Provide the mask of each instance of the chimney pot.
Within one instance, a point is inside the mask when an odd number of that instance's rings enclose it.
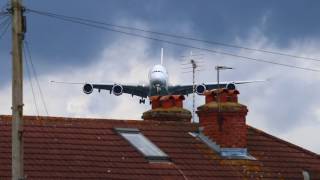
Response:
[[[142,119],[146,120],[167,121],[177,121],[190,122],[192,116],[190,111],[187,110],[183,108],[183,100],[185,100],[184,96],[182,95],[170,95],[166,96],[151,96],[150,98],[152,109],[143,113]]]

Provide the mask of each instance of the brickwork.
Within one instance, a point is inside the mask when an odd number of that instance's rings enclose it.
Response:
[[[246,115],[248,111],[246,106],[239,104],[237,95],[240,93],[236,90],[221,89],[219,90],[209,91],[205,93],[206,100],[206,104],[202,106],[198,107],[197,113],[199,117],[199,122],[201,127],[203,127],[203,133],[214,141],[223,148],[247,148],[247,136]],[[220,100],[220,103],[217,103],[218,96]]]

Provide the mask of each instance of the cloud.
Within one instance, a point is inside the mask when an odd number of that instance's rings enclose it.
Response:
[[[319,154],[320,146],[320,144],[316,142],[318,142],[318,132],[320,128],[320,123],[314,123],[310,124],[308,123],[292,129],[289,132],[283,133],[280,134],[280,137],[287,141],[291,142],[304,148],[309,150],[313,150],[315,152]]]
[[[237,69],[222,72],[221,81],[250,80],[272,78],[270,82],[238,86],[240,93],[240,102],[248,106],[249,112],[247,119],[248,124],[285,139],[319,153],[320,148],[316,134],[320,126],[320,103],[316,92],[320,92],[320,76],[316,73],[259,63],[246,61],[232,57],[205,53],[202,59],[206,69],[197,75],[197,82],[216,82],[216,77],[213,68],[216,64],[231,66]],[[82,85],[51,84],[50,80],[73,82],[116,83],[127,83],[132,84],[147,83],[147,74],[150,67],[159,62],[160,53],[150,53],[152,45],[151,41],[127,37],[121,37],[108,44],[101,53],[92,58],[91,63],[84,66],[66,67],[54,70],[40,75],[39,80],[44,93],[50,116],[88,117],[95,118],[140,119],[143,112],[150,108],[148,104],[142,105],[138,103],[139,98],[123,95],[118,97],[111,95],[107,91],[95,92],[88,96],[82,92]],[[315,57],[320,57],[318,50],[320,46],[320,42],[312,39],[295,40],[285,49],[278,47],[271,41],[257,28],[253,28],[251,35],[248,39],[237,38],[234,43],[250,47],[260,48],[297,55]],[[180,55],[189,55],[189,50],[185,48],[179,56],[175,52],[175,47],[165,46],[165,63],[169,71],[171,83],[192,83],[192,74],[182,74]],[[265,59],[269,59],[279,62],[311,67],[316,68],[320,65],[306,61],[299,61],[292,58],[264,54],[250,51],[228,49],[227,51],[240,55]],[[0,89],[0,114],[11,114],[11,90],[9,86]],[[25,107],[25,114],[36,114],[33,105],[33,101],[29,81],[25,79],[24,97]],[[39,93],[37,89],[37,101],[41,115],[46,115],[39,97]],[[184,106],[188,109],[192,109],[192,96],[188,96]],[[196,107],[204,103],[204,98],[197,96]]]
[[[284,138],[303,147],[307,148],[319,153],[320,149],[317,137],[317,129],[320,125],[319,121],[320,117],[317,110],[320,105],[316,93],[320,90],[319,79],[319,73],[287,68],[264,64],[254,63],[236,63],[234,67],[241,68],[239,76],[232,74],[231,76],[241,77],[246,79],[259,78],[271,78],[270,82],[239,87],[241,92],[240,101],[244,104],[248,105],[249,109],[249,113],[247,119],[249,124],[259,128],[279,137]],[[250,38],[238,43],[246,46],[264,49],[307,57],[320,57],[320,52],[316,49],[320,48],[320,42],[315,39],[293,40],[286,49],[280,48],[271,42],[257,30]],[[269,59],[278,62],[319,69],[320,63],[311,62],[306,60],[296,59],[282,56],[278,56],[255,53],[251,53],[239,51],[238,54],[265,59]]]
[[[319,82],[320,78],[319,73],[295,69],[256,62],[244,61],[237,58],[225,56],[208,54],[205,58],[206,67],[209,67],[209,71],[202,72],[198,77],[205,82],[210,81],[215,81],[215,73],[213,69],[214,65],[220,64],[230,66],[235,68],[235,70],[229,71],[222,71],[221,76],[222,80],[230,81],[235,80],[245,80],[266,79],[270,78],[270,81],[263,83],[259,83],[237,86],[240,90],[240,103],[247,105],[249,109],[247,120],[248,124],[263,130],[281,138],[287,139],[291,142],[319,153],[320,151],[320,145],[317,138],[317,129],[320,125],[320,104],[316,92],[319,92],[320,88]],[[289,46],[285,48],[280,48],[266,37],[258,27],[254,27],[252,31],[251,36],[247,39],[238,38],[234,43],[244,46],[270,50],[272,51],[308,57],[320,57],[319,49],[320,43],[317,39],[292,40]],[[243,50],[234,50],[228,49],[234,54],[262,59],[299,66],[319,69],[320,62],[313,62],[305,60],[299,60],[291,57],[279,56]],[[198,97],[198,106],[204,102]],[[187,106],[191,108],[190,98]],[[303,141],[304,137],[308,140]]]

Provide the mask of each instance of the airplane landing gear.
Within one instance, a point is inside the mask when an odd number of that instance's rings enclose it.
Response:
[[[157,84],[155,88],[156,88],[156,93],[159,94],[160,94],[161,90],[161,89],[160,85]]]
[[[157,94],[159,94],[161,90],[161,88],[160,87],[156,87]]]
[[[141,104],[145,104],[145,98],[144,100],[143,98],[139,100],[140,105]]]

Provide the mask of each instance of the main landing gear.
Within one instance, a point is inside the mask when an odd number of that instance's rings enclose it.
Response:
[[[145,98],[144,100],[143,98],[139,100],[140,105],[141,104],[145,104]]]

